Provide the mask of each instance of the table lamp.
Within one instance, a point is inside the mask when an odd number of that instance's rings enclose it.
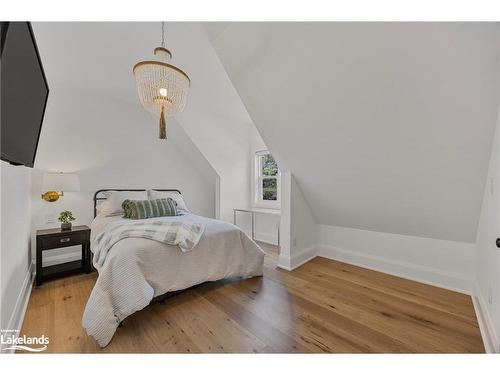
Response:
[[[49,202],[54,202],[58,200],[60,196],[64,196],[64,191],[68,192],[80,190],[80,185],[79,178],[78,174],[74,173],[64,173],[45,173],[43,177],[42,190],[46,192],[41,195],[41,198]]]

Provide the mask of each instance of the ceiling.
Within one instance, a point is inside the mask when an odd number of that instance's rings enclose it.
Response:
[[[400,234],[469,242],[475,240],[498,106],[499,37],[497,25],[492,23],[234,23],[209,32],[215,49],[255,125],[282,168],[293,173],[305,196],[318,223]]]
[[[210,40],[214,40],[232,23],[228,22],[204,22],[203,25],[207,33]]]
[[[90,93],[95,92],[125,101],[142,110],[138,97],[132,68],[139,61],[153,58],[153,49],[161,44],[161,22],[38,22],[33,25],[41,56],[50,87],[61,83]],[[247,147],[249,131],[253,128],[251,120],[218,58],[200,23],[173,23],[169,22],[165,24],[166,36],[166,46],[173,54],[172,63],[187,72],[191,79],[186,110],[175,116],[208,159],[213,154],[220,158],[228,156],[225,151],[213,143],[224,139],[227,148]],[[229,152],[239,153],[238,149]],[[247,149],[241,151],[247,155]],[[218,169],[217,162],[213,168]],[[241,145],[243,137],[245,145]]]

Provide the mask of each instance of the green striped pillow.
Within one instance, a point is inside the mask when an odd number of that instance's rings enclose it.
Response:
[[[175,201],[171,198],[161,198],[163,199],[145,200],[126,200],[122,203],[122,207],[124,210],[124,218],[135,219],[142,219],[166,216],[176,216],[178,215]]]

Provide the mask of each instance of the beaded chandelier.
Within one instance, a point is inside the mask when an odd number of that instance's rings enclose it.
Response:
[[[187,92],[190,85],[190,79],[185,72],[170,63],[172,56],[171,52],[165,48],[164,27],[164,22],[162,22],[162,39],[161,46],[154,49],[155,60],[139,61],[133,68],[133,73],[135,77],[140,101],[145,109],[159,117],[159,139],[166,139],[166,116],[175,114],[184,110],[187,99]]]

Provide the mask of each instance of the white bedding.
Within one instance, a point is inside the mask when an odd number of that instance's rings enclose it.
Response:
[[[160,218],[164,220],[187,220],[205,225],[205,230],[197,246],[191,252],[183,253],[178,247],[143,238],[126,238],[116,243],[110,250],[102,267],[98,268],[99,276],[87,303],[82,320],[82,324],[88,334],[94,338],[101,347],[107,346],[120,322],[133,313],[146,307],[153,298],[170,291],[182,290],[206,281],[213,281],[235,276],[250,277],[262,275],[264,254],[260,247],[238,228],[232,224],[191,214],[181,216]],[[118,216],[111,217],[97,216],[91,226],[91,241],[111,223],[126,222],[131,221]],[[145,220],[159,220],[155,218]]]

